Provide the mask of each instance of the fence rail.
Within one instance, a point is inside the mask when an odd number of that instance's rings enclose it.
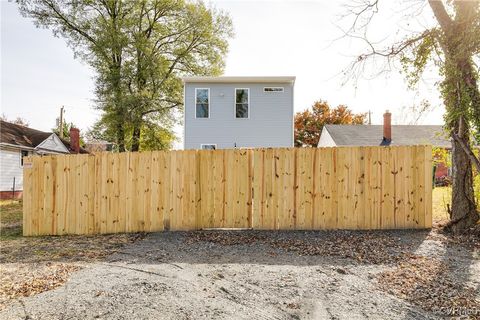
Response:
[[[284,148],[277,149],[197,150],[130,153],[101,153],[90,155],[35,156],[24,159],[24,235],[60,235],[172,230],[192,230],[208,228],[303,229],[369,229],[430,228],[432,221],[432,151],[430,146],[394,147]]]

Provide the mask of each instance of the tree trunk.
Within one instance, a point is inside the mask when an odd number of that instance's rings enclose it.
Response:
[[[469,146],[469,123],[464,122],[463,114],[468,110],[462,98],[462,93],[466,91],[476,109],[480,99],[478,92],[478,88],[471,63],[471,53],[464,49],[470,47],[464,43],[468,38],[462,37],[463,42],[459,40],[458,36],[463,33],[465,29],[474,24],[474,15],[476,3],[465,1],[455,3],[455,18],[450,17],[442,1],[429,0],[429,4],[443,32],[444,36],[438,39],[441,45],[445,58],[446,77],[444,83],[450,86],[447,92],[443,93],[445,105],[447,106],[447,112],[455,118],[447,123],[447,127],[452,130],[452,167],[453,171],[452,202],[449,227],[456,233],[460,233],[476,225],[479,218],[474,197],[472,165],[471,158],[462,145]]]
[[[133,130],[132,137],[132,146],[131,151],[139,151],[140,142],[140,138],[141,132],[140,125],[135,125]]]
[[[474,197],[472,165],[469,158],[458,141],[452,138],[452,163],[453,175],[452,198],[452,206],[450,216],[451,221],[449,225],[454,233],[459,233],[475,225],[479,218],[476,208]],[[468,141],[463,141],[467,144],[468,144]]]
[[[120,152],[124,152],[126,151],[125,146],[125,135],[124,131],[123,124],[119,123],[117,124],[116,137],[117,143],[119,151]]]

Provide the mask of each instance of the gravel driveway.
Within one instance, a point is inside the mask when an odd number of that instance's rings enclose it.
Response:
[[[240,319],[436,319],[435,314],[427,312],[379,289],[375,278],[377,274],[393,267],[380,263],[360,263],[355,259],[332,255],[307,255],[272,244],[284,241],[312,240],[321,245],[316,250],[323,250],[321,238],[327,233],[309,232],[275,232],[245,231],[237,243],[223,243],[227,238],[218,239],[214,234],[213,241],[200,238],[194,233],[171,232],[151,234],[144,239],[128,246],[101,262],[90,264],[72,275],[65,286],[30,297],[18,300],[0,314],[0,319]],[[427,232],[413,232],[395,234],[396,244],[427,256],[441,252],[439,241],[425,240]],[[473,270],[480,271],[478,260],[468,263]],[[468,254],[458,249],[460,259],[468,259]],[[243,236],[255,238],[250,244]],[[478,286],[477,279],[473,279],[474,285]]]

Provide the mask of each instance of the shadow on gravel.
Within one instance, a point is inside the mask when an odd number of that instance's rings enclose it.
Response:
[[[243,230],[241,231],[206,231],[184,232],[166,232],[149,234],[145,239],[124,248],[115,254],[107,258],[107,260],[127,263],[131,262],[148,264],[169,263],[208,264],[255,264],[278,265],[311,265],[336,264],[335,259],[343,266],[351,264],[395,264],[413,255],[428,235],[428,231],[422,230],[382,231],[263,231]]]

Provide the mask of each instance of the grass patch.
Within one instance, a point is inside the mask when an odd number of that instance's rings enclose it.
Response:
[[[0,202],[0,241],[16,239],[22,236],[22,201],[5,200]]]
[[[1,201],[0,204],[0,221],[2,225],[16,223],[21,223],[22,219],[22,202],[20,201],[14,201],[8,200],[10,201]]]
[[[447,209],[447,204],[451,204],[451,199],[452,191],[451,187],[435,187],[433,190],[432,199],[433,221],[449,220],[449,215]]]

